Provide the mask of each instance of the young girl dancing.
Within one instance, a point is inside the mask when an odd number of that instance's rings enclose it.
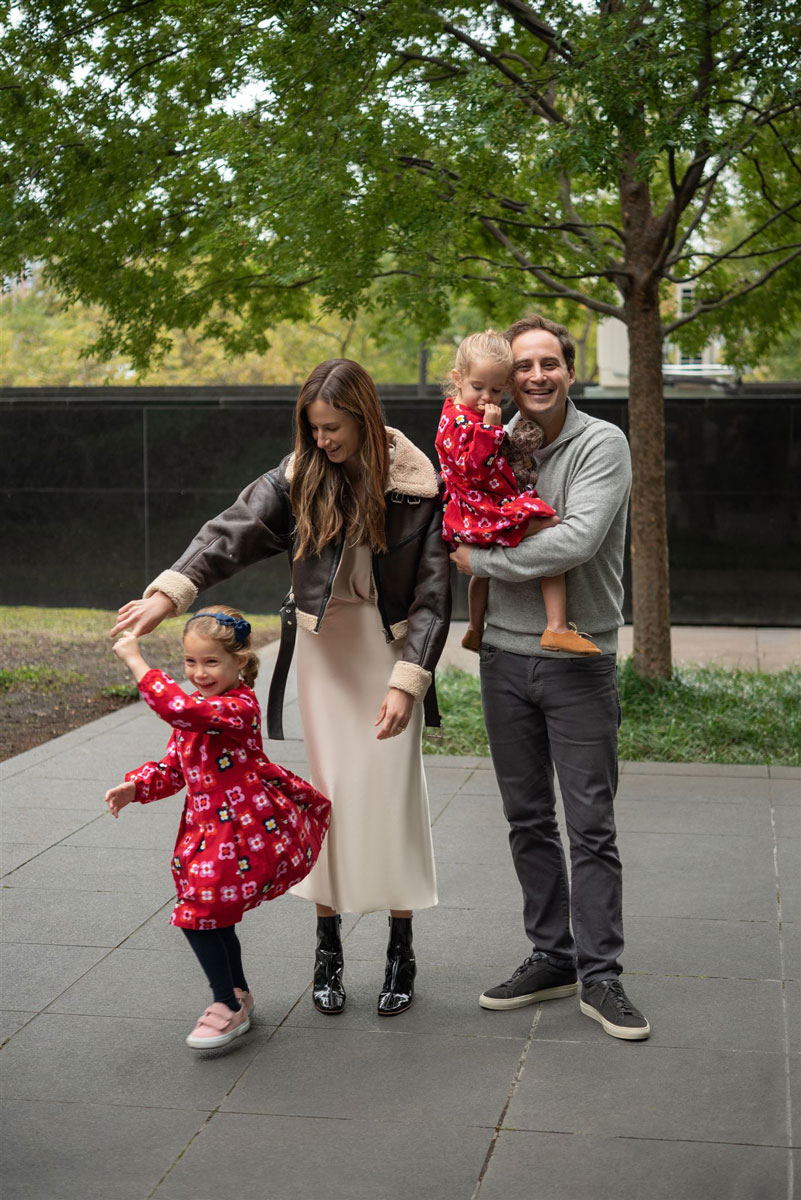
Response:
[[[438,427],[436,446],[447,492],[443,518],[443,538],[453,543],[515,547],[525,537],[559,521],[554,510],[537,496],[533,453],[542,443],[543,431],[535,421],[519,420],[510,436],[503,430],[500,404],[514,364],[510,345],[502,335],[490,330],[465,337],[459,346],[452,375],[453,396],[446,396]],[[596,645],[567,623],[565,577],[561,575],[540,580],[546,613],[546,628],[541,638],[542,649],[580,655],[601,653]],[[490,580],[471,576],[468,587],[468,627],[461,645],[477,652],[482,640]]]
[[[251,626],[235,609],[219,604],[188,619],[183,636],[186,676],[197,690],[189,697],[165,672],[147,666],[134,635],[126,632],[112,648],[131,671],[147,704],[173,729],[164,758],[126,773],[125,782],[110,789],[104,797],[115,819],[131,801],[146,803],[174,794],[186,785],[187,794],[171,864],[178,897],[169,922],[182,928],[209,981],[214,999],[185,1041],[195,1050],[222,1047],[248,1030],[255,1001],[245,979],[235,927],[245,911],[279,895],[306,877],[318,856],[330,819],[330,802],[311,785],[268,759],[262,748],[260,709],[252,688],[259,666],[250,645]]]

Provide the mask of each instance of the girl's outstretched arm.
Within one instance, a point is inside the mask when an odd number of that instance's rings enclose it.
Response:
[[[135,783],[132,781],[127,781],[108,790],[105,795],[105,800],[113,816],[117,818],[121,809],[135,800]]]

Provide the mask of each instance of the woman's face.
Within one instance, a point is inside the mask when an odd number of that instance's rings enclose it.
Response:
[[[362,442],[361,428],[355,417],[341,409],[334,408],[324,400],[318,398],[306,407],[305,412],[312,436],[319,450],[326,454],[329,461],[343,466],[356,459]]]

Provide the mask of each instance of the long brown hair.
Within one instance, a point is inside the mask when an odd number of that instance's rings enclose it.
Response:
[[[386,550],[385,518],[386,506],[384,494],[389,472],[389,445],[383,412],[373,380],[360,364],[347,359],[332,359],[316,366],[301,387],[295,414],[294,471],[290,486],[290,501],[297,525],[295,558],[319,554],[324,546],[344,535],[353,544],[367,543],[375,550]],[[307,413],[308,406],[319,399],[355,418],[360,429],[359,468],[362,498],[358,499],[342,465],[333,463],[317,446],[312,435]]]

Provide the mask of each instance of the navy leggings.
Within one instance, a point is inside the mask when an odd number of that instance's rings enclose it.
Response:
[[[220,1002],[237,1012],[241,1006],[234,993],[235,987],[245,991],[249,990],[243,972],[240,943],[234,925],[215,930],[204,930],[182,929],[207,977],[213,993],[214,1002]]]

